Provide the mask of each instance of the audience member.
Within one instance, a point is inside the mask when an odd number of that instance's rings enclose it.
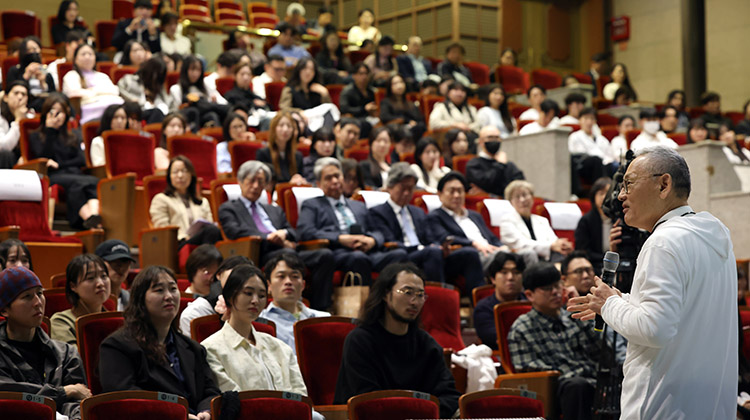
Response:
[[[228,145],[230,141],[251,141],[255,140],[255,136],[253,132],[248,131],[247,118],[235,113],[230,113],[225,120],[223,126],[223,130],[222,141],[218,143],[216,147],[217,161],[217,170],[221,173],[232,173],[232,160],[229,152]]]
[[[365,52],[369,53],[373,53],[375,50],[375,44],[373,40],[369,39],[365,39],[361,44],[359,50]]]
[[[477,144],[478,156],[472,159],[467,163],[466,170],[467,181],[473,186],[479,188],[485,193],[502,196],[506,187],[511,181],[524,178],[524,174],[513,162],[509,161],[506,153],[500,150],[502,142],[500,132],[493,124],[481,129]]]
[[[416,149],[415,141],[409,129],[404,125],[398,125],[392,124],[388,126],[391,130],[393,141],[389,158],[391,163],[402,161],[401,156],[408,160],[410,155],[413,156]]]
[[[372,81],[373,85],[380,87],[386,86],[387,80],[392,76],[398,74],[398,65],[393,53],[393,48],[395,41],[391,37],[386,35],[379,40],[377,48],[374,53],[365,58],[364,63],[373,73]]]
[[[102,115],[99,128],[97,131],[97,136],[91,141],[89,153],[91,163],[93,167],[104,166],[106,163],[103,138],[103,134],[108,131],[120,131],[128,128],[128,120],[124,105],[120,104],[115,104],[107,107]]]
[[[373,25],[375,19],[373,9],[366,8],[359,10],[358,17],[358,24],[351,27],[346,38],[350,44],[349,50],[359,50],[365,40],[369,40],[373,42],[379,41],[381,37],[380,31],[375,27]]]
[[[355,194],[365,189],[362,173],[357,161],[351,158],[345,158],[340,160],[342,167],[342,195],[346,198],[350,198]]]
[[[563,307],[562,294],[563,288],[559,272],[551,263],[541,262],[529,266],[523,273],[524,293],[532,305],[531,311],[518,317],[512,326],[507,338],[512,363],[516,371],[521,372],[553,370],[560,371],[557,394],[563,419],[591,419],[594,400],[598,361],[601,348],[600,340],[593,329],[593,323],[573,320]]]
[[[739,135],[750,136],[750,100],[744,104],[743,108],[743,116],[744,116],[743,120],[738,123],[735,127],[735,132]]]
[[[47,72],[52,76],[56,89],[61,91],[58,68],[59,64],[64,63],[72,63],[74,60],[74,54],[79,45],[85,42],[85,38],[83,32],[76,30],[71,30],[65,35],[64,42],[64,56],[57,59],[47,65]],[[65,2],[70,0],[64,0]]]
[[[340,162],[333,158],[321,158],[316,163],[314,171],[318,185],[324,192],[324,196],[308,199],[302,204],[297,227],[302,240],[327,239],[334,253],[334,265],[337,270],[354,272],[360,274],[364,284],[370,285],[372,271],[377,272],[390,263],[404,261],[407,256],[405,251],[396,249],[383,252],[379,250],[384,243],[382,235],[371,228],[364,203],[344,198],[342,188],[342,170]]]
[[[226,117],[228,109],[227,100],[214,88],[204,82],[204,70],[202,61],[194,56],[190,55],[184,59],[178,82],[170,87],[169,93],[173,102],[177,104],[182,104],[180,111],[199,126],[211,125],[220,126]]]
[[[127,280],[130,268],[136,261],[131,254],[129,246],[122,241],[115,239],[111,239],[101,243],[96,247],[95,254],[103,260],[110,280],[111,294],[115,297],[117,304],[117,311],[123,311],[129,302],[130,292],[122,287],[123,283]]]
[[[465,200],[468,183],[462,174],[454,170],[443,177],[438,184],[438,192],[441,203],[441,207],[429,213],[428,218],[433,230],[434,240],[444,245],[459,245],[465,247],[472,247],[478,252],[483,268],[487,266],[498,252],[509,250],[489,229],[479,213],[465,208]],[[476,283],[471,286],[481,285]],[[471,289],[467,288],[467,294]]]
[[[501,219],[500,234],[505,244],[523,255],[527,263],[532,263],[538,260],[548,260],[554,262],[560,261],[573,250],[572,244],[565,238],[558,238],[550,226],[549,221],[544,217],[531,213],[534,200],[534,188],[531,183],[521,180],[517,180],[512,182],[506,187],[504,197],[509,200],[515,211],[504,213]]]
[[[634,93],[629,87],[625,86],[621,86],[615,91],[614,98],[610,107],[611,108],[621,108],[630,106],[635,99]]]
[[[336,32],[333,20],[334,11],[333,7],[323,6],[318,7],[318,17],[308,20],[307,25],[307,32],[315,36],[320,36],[326,32]]]
[[[160,46],[160,51],[168,54],[172,54],[176,53],[185,56],[192,54],[192,47],[190,39],[178,32],[179,16],[172,12],[168,12],[162,15],[161,21]]]
[[[457,128],[468,132],[469,130],[474,133],[475,138],[481,127],[481,125],[477,117],[477,112],[475,107],[468,103],[468,92],[466,86],[454,80],[449,86],[445,101],[436,103],[429,117],[429,128],[433,130],[449,128]]]
[[[593,184],[590,190],[589,198],[592,205],[590,210],[580,218],[575,231],[575,249],[585,251],[590,258],[595,267],[596,272],[601,272],[603,256],[609,250],[609,241],[610,231],[612,227],[612,220],[604,214],[602,207],[603,202],[609,190],[612,179],[604,177],[596,180]]]
[[[125,45],[128,40],[135,40],[147,44],[151,52],[154,53],[161,51],[160,41],[158,27],[152,18],[153,10],[153,6],[150,0],[136,0],[133,6],[133,18],[123,19],[118,22],[112,37],[111,43],[118,51],[122,51]]]
[[[546,89],[542,86],[537,84],[530,87],[527,92],[527,96],[530,108],[521,113],[519,117],[519,121],[538,121],[541,114],[541,105],[546,99]]]
[[[91,396],[91,392],[87,386],[83,364],[74,346],[50,339],[41,327],[46,302],[41,282],[33,272],[21,267],[4,269],[0,274],[0,313],[5,319],[0,325],[0,391],[21,392],[51,398],[56,404],[57,413],[73,420],[80,420],[80,401]]]
[[[671,105],[667,105],[659,112],[661,132],[662,131],[667,134],[678,132],[678,122],[679,122],[677,109]]]
[[[580,83],[578,79],[574,76],[570,74],[563,76],[562,86],[565,87],[579,87]]]
[[[5,86],[8,86],[17,80],[23,80],[29,85],[29,107],[34,109],[36,112],[40,112],[45,98],[44,94],[47,93],[55,92],[56,86],[52,75],[45,71],[42,63],[41,52],[41,42],[36,36],[28,36],[22,39],[18,53],[19,63],[7,70],[7,77],[4,82]]]
[[[242,164],[238,171],[237,178],[242,194],[239,198],[222,204],[219,209],[219,217],[223,231],[229,239],[237,239],[250,236],[259,236],[262,240],[259,254],[260,266],[264,266],[272,259],[282,253],[297,253],[311,272],[311,307],[318,309],[326,309],[332,304],[333,256],[331,250],[325,248],[314,250],[296,250],[299,236],[296,230],[290,225],[284,212],[281,208],[259,201],[271,179],[271,172],[267,166],[257,161],[249,161]]]
[[[286,75],[286,68],[283,56],[268,54],[268,60],[264,66],[264,72],[260,75],[252,79],[252,87],[255,94],[262,99],[266,100],[266,92],[265,85],[268,83],[287,83]]]
[[[336,139],[332,130],[327,127],[321,127],[312,135],[312,142],[309,155],[303,158],[303,168],[302,173],[306,181],[310,183],[315,183],[314,169],[315,163],[320,157],[333,157],[336,147]]]
[[[564,287],[563,296],[563,300],[573,296],[582,296],[588,294],[590,290],[595,284],[595,269],[592,264],[587,253],[582,250],[575,250],[566,256],[561,263],[560,270],[562,274],[561,278]]]
[[[598,85],[598,81],[606,66],[609,55],[608,53],[596,53],[591,58],[589,71],[586,74],[591,78],[591,82],[593,86],[592,96],[597,98],[599,90]]]
[[[619,164],[617,157],[613,152],[609,141],[603,136],[594,132],[596,121],[596,112],[591,108],[585,108],[580,114],[580,130],[571,133],[568,138],[568,146],[571,157],[571,168],[573,176],[572,185],[574,193],[578,195],[584,195],[584,190],[581,184],[581,179],[588,185],[605,175],[613,175]]]
[[[297,33],[294,35],[298,37],[298,36],[307,32],[307,30],[304,17],[306,13],[306,11],[303,5],[297,2],[292,2],[287,7],[283,22],[277,25],[276,29],[280,30],[281,26],[285,23],[296,29]]]
[[[481,127],[494,126],[499,130],[501,139],[507,138],[518,133],[515,120],[508,110],[508,106],[504,89],[500,84],[494,84],[487,86],[484,90],[483,99],[487,105],[478,110],[477,117]]]
[[[383,124],[398,125],[405,125],[409,131],[412,139],[420,139],[426,130],[423,112],[412,102],[407,99],[406,94],[406,84],[403,77],[399,75],[391,76],[385,86],[385,96],[380,103],[380,120]]]
[[[94,176],[84,174],[81,168],[86,166],[85,157],[81,148],[81,139],[75,132],[68,132],[68,122],[70,118],[70,109],[66,99],[62,94],[54,93],[45,100],[42,109],[39,129],[29,134],[29,143],[30,155],[34,158],[47,158],[47,174],[51,185],[59,185],[63,188],[68,220],[72,227],[96,228],[101,226],[101,217],[99,213],[99,202],[97,198],[97,186],[99,179]]]
[[[625,155],[628,149],[626,137],[627,132],[636,128],[636,121],[631,115],[624,115],[619,118],[617,127],[618,135],[613,138],[610,142],[613,155],[620,161]]]
[[[603,91],[603,98],[611,101],[615,99],[617,90],[623,87],[628,87],[633,94],[633,100],[637,100],[637,96],[630,81],[626,66],[622,63],[615,63],[612,68],[610,76],[611,76],[611,82],[604,86]]]
[[[701,105],[704,111],[704,113],[697,118],[702,120],[706,128],[711,139],[718,139],[720,126],[724,123],[728,123],[731,124],[731,121],[721,115],[721,99],[719,94],[714,92],[709,91],[701,95]]]
[[[118,105],[124,102],[120,96],[118,87],[113,84],[109,76],[95,70],[96,55],[94,50],[89,44],[80,44],[74,52],[73,67],[63,78],[62,93],[69,97],[79,97],[81,102],[81,114],[80,123],[83,124],[89,121],[101,118],[104,111],[109,105]]]
[[[167,149],[167,139],[172,137],[186,134],[189,130],[188,121],[183,115],[177,112],[176,112],[165,115],[162,122],[160,140],[154,152],[155,170],[166,170],[171,162],[169,153]]]
[[[107,267],[102,259],[94,254],[79,254],[68,263],[65,274],[66,279],[65,288],[65,295],[72,308],[53,314],[50,320],[50,335],[52,339],[66,343],[77,349],[77,339],[76,320],[81,316],[105,311],[104,302],[110,298],[111,288]]]
[[[466,131],[454,128],[449,130],[446,132],[444,141],[445,147],[443,153],[444,162],[447,167],[452,168],[454,157],[470,154],[468,137]]]
[[[289,182],[297,184],[301,184],[306,183],[302,174],[303,157],[302,153],[297,150],[297,141],[298,137],[297,126],[294,119],[290,113],[281,111],[271,121],[268,139],[268,147],[258,150],[256,158],[258,161],[266,163],[272,169],[273,175],[273,179],[268,179],[268,182],[283,183]]]
[[[371,76],[370,68],[364,63],[359,63],[353,67],[352,82],[343,88],[340,95],[339,105],[341,113],[358,119],[362,137],[369,136],[372,126],[379,122],[378,115],[378,109],[375,96],[376,90],[370,86]]]
[[[31,255],[27,246],[20,240],[14,238],[10,238],[0,242],[0,258],[5,262],[0,267],[0,268],[5,269],[19,267],[23,267],[29,270],[33,271],[33,267]]]
[[[565,102],[567,114],[559,119],[559,125],[579,125],[579,120],[581,112],[586,106],[586,97],[582,94],[574,92],[569,94],[565,98]]]
[[[655,110],[646,108],[641,110],[639,116],[642,129],[641,133],[631,142],[630,149],[637,153],[643,149],[655,146],[662,146],[676,149],[678,146],[672,139],[668,138],[664,132],[660,130],[659,118]]]
[[[29,109],[27,106],[29,98],[28,86],[25,81],[18,80],[11,83],[6,84],[5,94],[0,101],[0,169],[12,169],[19,159],[21,155],[19,146],[20,136],[20,128],[19,121],[28,118],[29,114]]]
[[[233,88],[225,94],[226,101],[233,105],[240,105],[244,106],[249,114],[253,116],[252,120],[253,126],[263,126],[269,119],[266,113],[269,109],[268,105],[264,99],[256,95],[252,88],[252,82],[253,78],[251,66],[246,63],[241,63],[236,66],[234,72],[235,83]],[[245,122],[249,121],[246,117]]]
[[[486,276],[494,287],[493,293],[479,301],[474,308],[473,313],[474,327],[481,342],[494,350],[498,350],[497,332],[494,315],[494,307],[501,303],[528,300],[523,292],[522,279],[522,274],[526,266],[522,257],[513,253],[500,252],[496,254],[485,271]]]
[[[736,165],[743,164],[747,165],[750,164],[750,151],[739,144],[735,132],[729,123],[722,123],[719,132],[719,141],[724,144],[723,150],[730,163]]]
[[[312,309],[303,304],[301,298],[305,285],[303,275],[307,269],[298,257],[291,253],[280,253],[265,264],[265,276],[268,282],[271,296],[273,300],[259,315],[274,322],[276,326],[276,337],[290,347],[296,356],[296,350],[293,325],[298,321],[306,319],[331,316],[328,312]]]
[[[421,55],[421,49],[423,45],[422,40],[419,36],[410,36],[407,41],[407,50],[402,54],[396,56],[397,67],[399,73],[405,82],[409,91],[418,91],[420,84],[426,80],[430,74],[434,73],[431,62]]]
[[[708,132],[702,120],[697,118],[690,121],[689,127],[687,135],[687,144],[698,143],[704,141],[708,139]]]
[[[420,84],[419,91],[420,95],[424,96],[435,95],[439,94],[438,87],[439,89],[439,85],[434,79],[428,79]]]
[[[280,390],[307,396],[307,389],[302,376],[293,350],[284,342],[273,336],[256,330],[252,324],[266,306],[268,289],[267,281],[260,269],[252,265],[245,264],[235,267],[225,282],[222,293],[227,310],[228,320],[220,330],[200,343],[207,351],[207,360],[217,379],[217,385],[221,391]]]
[[[361,132],[359,122],[353,118],[345,117],[337,121],[334,127],[334,136],[335,134],[337,144],[334,157],[340,160],[344,159],[344,155],[346,151],[352,149],[357,143],[361,136]]]
[[[121,96],[127,101],[132,101],[137,103],[146,111],[156,109],[164,115],[178,111],[179,102],[175,102],[173,97],[168,94],[165,88],[165,84],[167,71],[164,61],[157,57],[153,57],[144,62],[135,74],[128,74],[122,77],[117,84],[119,88]]]
[[[291,108],[306,110],[317,107],[323,103],[332,103],[331,98],[327,89],[319,83],[317,67],[314,60],[310,58],[302,58],[297,63],[290,79],[282,91],[279,106],[280,110],[288,110]]]
[[[216,80],[221,77],[230,77],[234,75],[233,71],[238,64],[242,61],[250,62],[249,57],[245,55],[243,51],[238,49],[234,49],[222,52],[216,59],[216,71],[204,77],[203,82],[208,89],[216,90]],[[263,96],[265,99],[265,89],[263,88],[264,95]]]
[[[156,194],[151,201],[149,211],[153,227],[178,226],[179,249],[187,244],[192,245],[213,244],[222,239],[220,230],[214,225],[211,211],[207,198],[199,196],[198,191],[197,177],[193,163],[186,156],[179,155],[171,159],[167,170],[166,180],[167,184],[163,192]]]
[[[79,3],[75,0],[62,0],[58,8],[57,17],[57,22],[50,27],[53,45],[54,46],[67,42],[67,35],[74,31],[80,32],[83,36],[83,40],[93,39],[92,35],[85,25],[82,18],[79,13]]]
[[[520,135],[532,134],[541,132],[559,127],[559,120],[557,117],[559,110],[557,103],[553,100],[549,99],[545,99],[540,106],[540,111],[538,120],[527,124],[522,127],[519,132]]]
[[[411,263],[388,265],[374,285],[362,309],[361,324],[346,336],[334,399],[334,404],[345,404],[351,397],[372,391],[396,389],[408,389],[435,395],[440,401],[440,418],[456,417],[460,393],[456,390],[453,376],[443,359],[443,349],[428,333],[419,327],[420,315],[426,298],[424,273]]]
[[[490,83],[500,83],[496,78],[496,73],[497,69],[501,66],[511,66],[516,67],[518,64],[518,60],[517,53],[511,48],[504,48],[501,52],[497,63],[492,65],[490,69]]]
[[[678,123],[677,127],[681,130],[687,130],[690,121],[690,117],[685,108],[685,103],[684,99],[685,95],[683,90],[676,89],[669,92],[667,99],[667,105],[673,106],[677,111]]]
[[[185,264],[185,268],[190,285],[184,292],[193,294],[196,297],[209,296],[211,286],[216,279],[215,274],[223,260],[222,255],[215,246],[207,244],[203,244],[194,249],[190,254]]]
[[[136,40],[130,40],[125,43],[119,65],[126,66],[139,67],[148,59],[152,56],[147,44]]]
[[[319,52],[315,55],[315,60],[322,74],[322,79],[325,84],[329,84],[344,83],[349,79],[349,75],[352,71],[352,65],[349,59],[345,53],[337,31],[332,29],[325,32],[320,40],[321,48]]]
[[[296,66],[301,59],[306,58],[311,59],[310,53],[305,49],[300,46],[294,44],[295,38],[299,33],[298,29],[289,23],[283,22],[277,28],[279,35],[277,38],[277,43],[268,50],[268,55],[278,55],[284,58],[286,67]]]
[[[131,301],[124,313],[125,323],[123,327],[112,334],[103,341],[100,348],[99,369],[103,392],[121,391],[134,389],[164,392],[181,396],[187,400],[190,415],[197,420],[210,420],[210,401],[220,394],[215,377],[206,360],[206,350],[197,343],[179,333],[177,318],[179,309],[180,295],[174,273],[164,266],[148,266],[137,275],[131,287]]]
[[[369,144],[369,151],[368,158],[359,163],[363,176],[365,186],[371,187],[375,189],[380,189],[385,183],[390,166],[387,160],[391,145],[393,144],[393,134],[389,128],[384,125],[373,130],[370,135]]]
[[[437,186],[440,180],[446,173],[450,172],[450,168],[441,165],[441,156],[439,147],[435,139],[429,136],[421,138],[418,142],[414,154],[415,163],[410,166],[416,176],[416,188],[433,194],[437,192]]]
[[[439,76],[450,75],[458,82],[465,87],[475,87],[470,71],[463,63],[466,52],[464,47],[458,43],[454,43],[445,48],[445,60],[438,64],[437,73]]]

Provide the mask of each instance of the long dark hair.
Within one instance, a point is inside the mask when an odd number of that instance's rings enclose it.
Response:
[[[321,45],[321,51],[327,59],[330,57],[330,52],[328,49],[326,39],[332,34],[336,36],[339,40],[339,44],[335,52],[338,59],[340,62],[344,57],[344,52],[342,44],[340,38],[338,38],[338,34],[336,30],[326,29],[319,41]]]
[[[436,140],[429,136],[427,136],[420,139],[417,143],[414,155],[415,162],[420,168],[424,178],[429,184],[429,178],[430,178],[428,170],[424,166],[421,160],[421,156],[425,150],[428,146],[433,145],[437,149],[439,154],[441,154],[440,148]]]
[[[71,305],[75,308],[80,301],[80,297],[76,292],[72,290],[72,286],[78,284],[81,280],[85,279],[88,273],[88,267],[89,263],[93,263],[97,269],[109,276],[108,270],[103,259],[94,254],[81,254],[74,257],[67,265],[65,275],[66,275],[65,292],[66,298]]]
[[[222,294],[227,308],[231,308],[238,294],[241,292],[246,281],[253,277],[257,276],[262,282],[266,290],[268,286],[267,281],[262,271],[257,267],[251,264],[242,264],[233,268],[231,273],[227,279],[222,291]]]
[[[632,95],[633,100],[637,100],[637,95],[631,83],[629,78],[629,74],[626,66],[622,63],[615,63],[612,68],[612,72],[618,65],[621,66],[625,76],[624,77],[623,81],[622,86],[625,86],[630,89],[630,92]]]
[[[35,42],[39,46],[40,50],[42,45],[40,39],[35,36],[31,35],[25,37],[22,41],[18,51],[19,63],[18,65],[22,71],[32,62],[39,62],[41,65],[41,53],[40,53],[32,58],[29,54],[27,44],[30,42]]]
[[[223,136],[222,141],[228,142],[232,140],[230,134],[230,126],[232,122],[236,119],[241,120],[245,125],[247,131],[247,121],[239,114],[235,113],[229,113],[224,121],[222,128]]]
[[[125,43],[123,49],[123,53],[119,64],[124,65],[131,65],[133,64],[130,59],[130,53],[133,45],[137,43],[141,45],[146,51],[151,51],[148,45],[142,42],[140,42],[134,39],[131,39]]]
[[[491,84],[486,87],[483,93],[482,98],[485,102],[487,106],[491,107],[489,97],[492,92],[496,89],[500,89],[502,93],[504,98],[501,104],[497,109],[500,113],[504,124],[509,131],[513,132],[513,126],[511,116],[508,108],[506,92],[505,91],[501,84]]]
[[[57,14],[57,17],[59,24],[64,25],[65,21],[65,16],[68,9],[71,3],[79,4],[76,0],[64,0],[60,3]],[[78,23],[78,19],[74,24]],[[80,13],[79,18],[80,20]]]
[[[15,114],[11,110],[7,102],[3,98],[0,102],[0,114],[9,124],[15,120]],[[27,82],[22,78],[14,81],[7,85],[5,89],[5,98],[15,86],[21,86],[25,88],[27,93],[27,98],[29,95],[29,87]]]
[[[190,159],[181,154],[172,158],[167,169],[166,176],[167,184],[163,192],[165,195],[173,197],[175,196],[176,190],[172,183],[171,176],[171,169],[174,163],[178,161],[182,162],[191,175],[191,180],[187,190],[187,195],[194,204],[200,205],[202,201],[197,195],[196,189],[197,179],[197,175],[194,166],[190,160]]]
[[[176,277],[173,271],[166,267],[153,265],[146,267],[136,276],[130,289],[130,298],[129,303],[124,313],[125,324],[123,328],[145,353],[148,358],[157,363],[167,364],[166,346],[158,341],[157,332],[151,321],[149,313],[145,303],[146,293],[154,282],[158,281],[160,276],[164,274],[176,282]],[[171,331],[180,332],[179,323],[179,317],[175,316],[171,324]],[[176,306],[180,302],[175,302]]]
[[[394,41],[390,36],[386,35],[381,38],[381,39],[375,49],[374,56],[375,54],[375,66],[380,68],[381,64],[381,57],[379,47],[386,46],[390,45],[393,49]],[[395,59],[391,53],[387,61],[386,67],[381,68],[386,71],[391,71],[394,67]]]
[[[162,122],[161,132],[160,147],[167,149],[167,141],[165,132],[165,129],[171,120],[176,119],[180,120],[184,127],[187,131],[189,124],[185,116],[178,112],[173,112],[168,114],[164,118]]]
[[[0,242],[0,259],[3,259],[6,264],[9,256],[8,255],[13,247],[18,247],[27,256],[29,263],[29,268],[32,272],[33,270],[32,256],[24,242],[14,238],[10,238]],[[5,268],[4,263],[2,268]],[[18,255],[18,249],[17,252]]]
[[[372,129],[369,140],[370,151],[368,155],[368,160],[371,164],[370,166],[371,176],[375,178],[380,177],[382,171],[380,165],[374,158],[372,154],[372,145],[377,137],[383,132],[387,133],[390,139],[391,144],[395,143],[394,142],[394,135],[391,129],[387,126],[383,126]]]
[[[116,112],[121,109],[125,110],[124,104],[114,104],[107,107],[104,111],[100,120],[100,124],[99,128],[97,132],[97,136],[101,136],[105,131],[111,130],[111,124],[113,119]],[[127,117],[127,111],[126,113],[126,119]],[[127,122],[126,127],[127,129]]]
[[[152,57],[143,63],[136,73],[140,80],[140,81],[144,88],[146,98],[149,102],[153,102],[163,91],[167,72],[165,63],[160,58]]]
[[[55,104],[60,104],[66,117],[63,123],[59,129],[59,136],[63,141],[66,146],[78,146],[78,138],[68,131],[68,122],[70,118],[71,111],[67,99],[63,94],[56,92],[52,92],[44,102],[42,106],[40,120],[40,125],[37,131],[44,143],[47,139],[45,134],[46,120],[47,115]]]
[[[394,285],[396,284],[398,275],[403,272],[415,274],[425,283],[426,275],[414,264],[409,261],[404,263],[394,263],[389,265],[382,270],[379,275],[377,281],[371,286],[369,295],[361,309],[359,317],[361,326],[372,326],[381,322],[385,316],[386,306],[385,298],[387,294],[391,292]],[[421,315],[421,311],[416,319],[410,323],[410,327],[419,325]]]
[[[403,109],[407,107],[406,92],[406,88],[400,96],[396,96],[392,90],[392,84],[395,78],[400,78],[405,85],[405,81],[401,75],[395,74],[388,78],[386,83],[385,90],[385,97],[389,99],[394,107],[398,109]]]
[[[195,87],[206,96],[207,92],[204,82],[204,72],[203,63],[194,56],[193,55],[189,55],[184,58],[179,77],[179,83],[182,93],[183,98],[187,95],[191,86]],[[191,82],[188,75],[191,65],[196,63],[200,65],[201,71],[199,78],[195,83]]]
[[[301,88],[301,81],[300,76],[301,70],[305,68],[308,63],[312,63],[315,74],[309,84],[318,83],[320,74],[316,63],[311,57],[305,57],[300,59],[294,69],[291,77],[287,83],[287,86],[291,87],[292,89]]]
[[[447,108],[451,106],[455,106],[461,111],[465,107],[467,107],[468,101],[468,90],[462,83],[455,81],[449,85],[446,93],[446,97],[444,103]],[[456,89],[463,90],[466,95],[465,99],[464,99],[463,103],[457,105],[452,102],[449,97],[449,92]]]
[[[244,256],[236,255],[223,260],[212,278],[209,294],[203,297],[211,304],[212,309],[218,301],[219,296],[223,293],[221,282],[219,280],[219,276],[226,271],[231,270],[240,265],[245,264],[254,265],[250,259]]]
[[[443,156],[446,163],[452,162],[453,155],[452,146],[453,143],[458,140],[460,134],[463,133],[468,141],[468,136],[466,131],[459,129],[455,128],[447,131],[445,135],[445,139],[444,144],[445,148],[443,151]]]
[[[291,138],[287,141],[284,152],[289,164],[288,170],[291,175],[297,173],[297,163],[296,159],[297,143],[299,135],[299,127],[290,111],[278,111],[276,115],[272,120],[269,127],[268,146],[274,170],[277,174],[281,174],[281,170],[280,151],[276,142],[276,127],[281,123],[282,119],[286,118],[290,120],[294,129]]]

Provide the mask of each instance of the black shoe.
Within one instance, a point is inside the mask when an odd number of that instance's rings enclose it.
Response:
[[[100,228],[101,226],[102,220],[101,216],[97,214],[98,215],[93,215],[86,219],[83,223],[84,228],[88,230],[89,229]]]

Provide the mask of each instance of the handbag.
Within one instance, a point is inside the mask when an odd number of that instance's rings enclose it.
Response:
[[[358,318],[360,310],[364,304],[369,294],[369,286],[362,284],[362,276],[358,273],[349,271],[345,274],[341,287],[334,288],[334,296],[333,311],[335,315],[354,318]]]

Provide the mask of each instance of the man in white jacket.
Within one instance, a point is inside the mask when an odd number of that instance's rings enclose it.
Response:
[[[623,202],[626,224],[652,233],[639,252],[631,294],[624,294],[606,285],[598,278],[589,295],[570,300],[569,309],[582,319],[592,319],[599,313],[606,323],[628,340],[621,400],[621,419],[729,419],[735,417],[736,408],[738,357],[738,333],[736,265],[729,230],[717,219],[707,212],[694,213],[687,203],[690,190],[690,174],[685,160],[673,150],[663,147],[644,150],[630,165],[623,179],[623,187],[618,198]]]

